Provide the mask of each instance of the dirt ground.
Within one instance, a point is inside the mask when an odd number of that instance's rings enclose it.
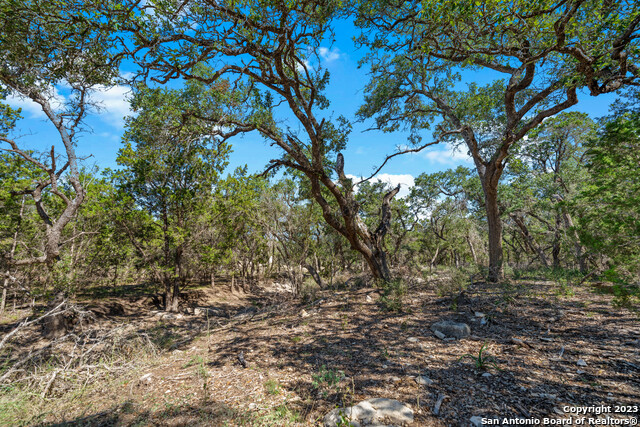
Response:
[[[154,425],[171,426],[212,425],[321,425],[322,417],[332,408],[348,406],[372,397],[394,398],[409,405],[415,412],[414,426],[470,426],[472,417],[567,421],[572,416],[568,408],[631,406],[640,405],[640,324],[638,311],[611,307],[612,295],[593,292],[592,286],[569,287],[527,278],[500,285],[475,283],[462,293],[443,297],[435,278],[409,287],[400,312],[386,311],[379,302],[380,290],[370,287],[319,292],[306,305],[270,287],[251,294],[233,293],[223,286],[214,291],[208,288],[195,289],[187,295],[188,312],[168,315],[152,309],[150,300],[121,297],[108,299],[92,308],[102,314],[96,324],[113,331],[122,328],[125,337],[148,336],[157,352],[143,356],[133,348],[131,359],[121,358],[117,369],[95,361],[96,373],[92,380],[71,389],[54,378],[43,395],[41,388],[21,402],[0,397],[1,421],[12,425]],[[467,323],[473,333],[468,339],[443,341],[432,334],[430,326],[441,319]],[[637,413],[590,415],[594,418],[624,420],[637,423]],[[36,342],[34,337],[19,342],[24,351]],[[12,405],[29,403],[22,413]],[[429,378],[426,385],[417,383],[418,376]]]

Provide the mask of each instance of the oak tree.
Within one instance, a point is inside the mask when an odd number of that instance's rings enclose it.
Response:
[[[639,83],[640,5],[635,1],[581,0],[500,1],[496,0],[443,2],[436,0],[410,1],[380,0],[358,4],[358,21],[364,31],[360,41],[372,49],[366,59],[373,72],[366,101],[360,112],[363,118],[376,116],[378,127],[390,132],[404,126],[412,130],[415,142],[426,129],[432,128],[435,141],[464,144],[472,158],[483,188],[489,235],[489,280],[496,281],[502,277],[502,226],[499,208],[498,186],[513,147],[546,119],[577,104],[580,93],[596,96]],[[474,82],[481,71],[492,81],[486,85]]]
[[[343,14],[342,3],[338,1],[301,2],[248,0],[231,1],[189,0],[181,2],[148,1],[138,9],[137,20],[128,27],[135,45],[130,52],[148,76],[162,83],[175,79],[196,80],[208,85],[214,85],[226,78],[230,83],[229,92],[239,91],[245,95],[243,115],[231,114],[219,118],[225,123],[219,128],[219,135],[226,138],[241,133],[256,131],[268,142],[282,149],[282,157],[271,160],[268,170],[282,167],[300,172],[309,182],[313,199],[321,207],[324,220],[348,240],[352,248],[363,256],[375,278],[388,280],[390,272],[382,242],[389,227],[390,215],[389,203],[399,189],[390,190],[382,199],[382,215],[376,230],[370,230],[361,219],[352,183],[345,174],[342,154],[350,129],[349,123],[343,118],[333,119],[327,111],[330,103],[324,94],[330,75],[322,65],[318,48],[332,36],[332,21]],[[196,71],[203,63],[212,68],[207,76]],[[294,121],[285,124],[285,116]]]

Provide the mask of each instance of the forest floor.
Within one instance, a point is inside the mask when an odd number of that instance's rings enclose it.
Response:
[[[250,294],[229,293],[229,287],[191,289],[186,295],[189,312],[168,314],[152,309],[151,297],[125,294],[88,302],[98,319],[86,326],[96,341],[99,357],[82,356],[82,361],[64,364],[76,350],[87,352],[88,345],[59,344],[65,351],[50,352],[48,365],[22,380],[0,385],[0,425],[120,425],[157,426],[321,425],[323,416],[337,406],[348,406],[373,397],[394,398],[409,405],[415,412],[414,426],[470,426],[472,417],[569,420],[568,408],[632,406],[640,404],[640,323],[638,311],[614,307],[605,285],[596,293],[591,285],[575,286],[525,278],[498,285],[475,283],[459,294],[443,296],[439,281],[446,280],[445,274],[408,287],[400,312],[386,311],[380,303],[380,289],[369,287],[318,292],[306,305],[269,286]],[[441,319],[467,323],[472,331],[470,338],[444,341],[434,336],[429,327]],[[12,347],[14,361],[49,345],[35,327]],[[636,422],[638,414],[611,414],[605,416]],[[6,333],[19,319],[0,324],[0,332]],[[246,368],[238,361],[241,354],[246,362]]]

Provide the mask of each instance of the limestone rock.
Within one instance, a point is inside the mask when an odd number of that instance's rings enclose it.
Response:
[[[204,307],[197,307],[193,309],[193,314],[197,316],[223,316],[223,313],[219,309]]]
[[[148,373],[140,377],[139,381],[142,382],[151,383],[152,381],[152,373]]]
[[[440,339],[443,340],[446,338],[446,335],[439,331],[439,330],[435,330],[433,331],[435,336]]]
[[[447,320],[435,323],[431,326],[431,330],[438,336],[437,332],[446,336],[447,337],[452,337],[458,339],[462,339],[468,337],[471,333],[470,327],[465,323],[460,323]]]
[[[351,408],[351,417],[354,419],[359,421],[364,424],[371,424],[373,421],[376,413],[376,409],[367,401],[363,401],[356,405]]]
[[[413,422],[414,417],[413,410],[404,404],[394,399],[380,398],[375,398],[366,400],[376,409],[375,421],[389,421],[392,423],[400,425]]]
[[[433,380],[425,376],[424,376],[421,375],[416,378],[416,382],[421,385],[431,385],[433,384]]]
[[[337,408],[326,414],[323,420],[324,426],[329,427],[334,427],[339,425],[342,420],[346,418],[354,427],[374,427],[372,426],[384,427],[401,426],[413,422],[414,417],[413,410],[406,405],[396,400],[384,398],[369,399],[347,408]]]

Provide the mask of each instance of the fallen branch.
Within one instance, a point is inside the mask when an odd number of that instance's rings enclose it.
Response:
[[[31,352],[25,357],[16,363],[0,377],[0,383],[4,382],[8,378],[15,372],[19,369],[18,368],[37,356],[52,348],[53,344],[48,345],[34,352]]]
[[[449,397],[443,394],[440,394],[435,404],[433,411],[434,415],[438,415],[442,404],[445,399]]]
[[[50,380],[47,383],[41,395],[41,399],[45,399],[55,379],[60,371],[61,370],[56,370],[52,375]]]
[[[512,343],[519,345],[526,346],[530,348],[535,349],[535,347],[527,341],[512,337],[511,340]]]
[[[37,318],[30,321],[25,320],[17,326],[8,334],[0,342],[0,350],[5,346],[8,340],[20,330],[25,327],[29,326],[55,314],[59,314],[64,312],[67,310],[62,310],[57,312],[60,308],[66,304],[66,300],[64,300],[52,309],[43,315]]]

